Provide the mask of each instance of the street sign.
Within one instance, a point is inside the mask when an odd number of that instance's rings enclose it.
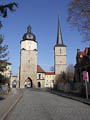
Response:
[[[87,71],[83,71],[83,80],[85,80],[86,92],[86,97],[88,101],[88,90],[87,81],[89,80],[88,73]]]
[[[83,71],[83,80],[88,80],[88,72],[87,71]]]

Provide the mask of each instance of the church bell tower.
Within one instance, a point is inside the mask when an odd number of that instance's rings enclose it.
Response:
[[[21,43],[20,58],[20,88],[24,88],[24,84],[26,79],[29,78],[30,78],[31,82],[32,80],[32,85],[33,87],[37,87],[37,45],[36,36],[31,32],[31,28],[29,25],[27,28],[27,34],[26,32],[23,36],[23,38],[20,43]]]
[[[66,45],[64,45],[62,37],[62,35],[60,25],[60,24],[59,20],[60,22],[59,17],[58,15],[58,26],[57,37],[57,41],[55,46],[54,47],[54,63],[55,67],[54,65],[55,70],[55,74],[57,75],[61,73],[62,72],[66,72],[66,65],[67,67],[66,62]]]

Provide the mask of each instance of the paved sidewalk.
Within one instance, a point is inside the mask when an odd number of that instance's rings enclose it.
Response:
[[[58,91],[51,90],[50,92],[53,94],[54,94],[64,97],[78,101],[79,101],[88,105],[90,105],[90,99],[88,100],[85,98],[78,97],[70,94],[65,94]]]
[[[4,120],[8,114],[16,104],[20,99],[22,96],[22,90],[14,88],[12,88],[10,93],[7,95],[0,96],[0,120]]]

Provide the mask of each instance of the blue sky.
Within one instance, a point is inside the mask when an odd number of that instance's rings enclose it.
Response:
[[[89,45],[88,41],[87,43],[80,42],[82,41],[82,36],[80,36],[80,33],[75,29],[73,30],[67,22],[66,20],[67,18],[67,11],[68,5],[67,5],[70,0],[66,1],[68,0],[8,0],[8,2],[11,1],[15,1],[19,4],[19,8],[16,9],[16,12],[10,13],[12,12],[8,12],[8,17],[4,19],[2,17],[1,19],[3,23],[3,26],[1,30],[0,29],[0,33],[4,35],[5,39],[4,40],[4,44],[8,44],[9,50],[9,60],[12,64],[12,71],[14,75],[17,75],[18,69],[20,62],[20,41],[21,41],[24,34],[27,30],[27,26],[30,25],[32,28],[32,34],[33,32],[36,36],[36,40],[38,41],[38,63],[44,70],[49,71],[49,68],[54,65],[54,45],[56,44],[57,34],[57,23],[58,17],[57,19],[58,8],[59,10],[60,16],[60,20],[61,28],[64,44],[67,45],[67,65],[70,64],[75,64],[76,62],[76,52],[79,47],[82,50],[84,50],[84,48],[89,46]],[[7,3],[7,0],[3,2],[3,0],[1,0],[0,3]]]

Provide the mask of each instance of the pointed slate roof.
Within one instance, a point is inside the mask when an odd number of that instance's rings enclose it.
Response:
[[[57,44],[63,45],[62,33],[61,32],[60,24],[59,15],[58,18],[58,25],[57,38]]]
[[[59,46],[66,47],[63,43],[62,33],[61,30],[60,23],[59,14],[58,16],[58,23],[57,36],[57,41],[55,46]]]

